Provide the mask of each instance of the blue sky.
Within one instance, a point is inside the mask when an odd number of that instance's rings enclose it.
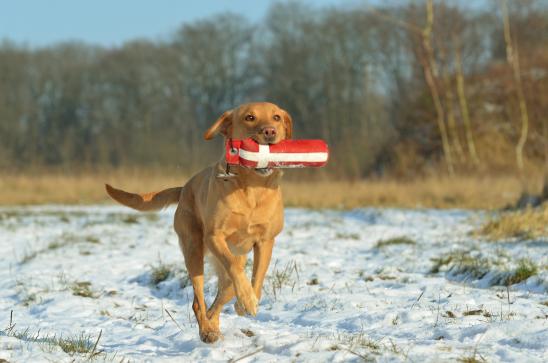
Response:
[[[161,39],[166,38],[184,22],[190,22],[214,14],[227,11],[243,14],[249,19],[261,18],[275,1],[269,0],[148,0],[4,0],[0,6],[0,39],[6,39],[33,47],[45,46],[57,42],[69,40],[78,40],[108,46],[120,45],[127,40],[138,38]],[[304,2],[318,6],[326,6],[340,4],[350,5],[359,2],[359,0],[315,0]]]

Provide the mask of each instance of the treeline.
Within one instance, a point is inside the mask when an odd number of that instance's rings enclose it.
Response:
[[[0,46],[0,165],[1,169],[131,167],[176,167],[188,173],[220,157],[219,141],[210,144],[202,139],[203,131],[225,110],[244,102],[264,99],[279,104],[293,115],[296,138],[325,138],[332,148],[332,159],[327,172],[340,177],[360,178],[369,175],[411,176],[437,169],[445,173],[487,171],[519,171],[523,173],[548,161],[548,5],[540,1],[499,1],[468,9],[462,2],[433,2],[428,0],[387,7],[353,6],[318,9],[297,2],[275,3],[263,19],[252,21],[236,14],[225,14],[184,25],[166,41],[135,40],[115,49],[76,43],[65,43],[35,50],[6,40]]]

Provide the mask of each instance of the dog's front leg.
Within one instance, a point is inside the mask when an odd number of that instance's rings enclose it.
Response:
[[[272,252],[274,243],[274,239],[263,241],[254,245],[253,254],[253,265],[252,286],[258,301],[261,299],[263,282],[271,260]],[[245,312],[238,301],[233,305],[238,315],[244,315]]]
[[[252,281],[252,285],[255,293],[258,299],[260,300],[262,293],[263,282],[271,260],[272,252],[274,244],[274,239],[263,241],[254,245],[253,270]]]
[[[257,311],[258,300],[252,287],[251,284],[245,274],[243,265],[239,263],[237,257],[232,254],[227,245],[225,236],[221,235],[212,235],[206,238],[206,243],[208,248],[223,266],[233,282],[235,292],[238,302],[248,314],[255,316]]]

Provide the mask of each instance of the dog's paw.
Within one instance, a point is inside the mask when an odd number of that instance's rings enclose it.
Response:
[[[215,342],[221,338],[222,340],[222,335],[220,331],[218,321],[206,319],[202,319],[199,323],[199,331],[200,339],[204,342],[210,344]]]
[[[200,339],[205,343],[211,344],[222,338],[222,334],[218,331],[201,331],[200,334]]]
[[[246,313],[253,316],[256,316],[258,308],[258,300],[249,282],[245,280],[245,283],[241,284],[239,289],[237,289],[237,301],[235,305],[236,312],[240,315],[244,315]]]

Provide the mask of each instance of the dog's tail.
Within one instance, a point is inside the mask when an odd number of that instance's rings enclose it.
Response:
[[[158,192],[154,192],[143,194],[130,193],[113,187],[109,184],[105,184],[106,190],[110,197],[121,204],[140,211],[153,211],[161,209],[171,204],[178,203],[182,189],[182,187],[176,187],[163,190]]]

